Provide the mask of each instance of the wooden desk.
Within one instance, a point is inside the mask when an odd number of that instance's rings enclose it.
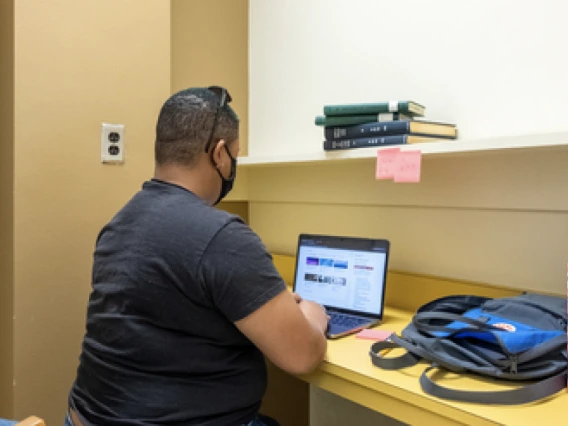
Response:
[[[544,402],[520,406],[484,406],[476,404],[456,403],[443,400],[424,394],[420,387],[418,379],[427,364],[420,364],[400,371],[388,371],[377,368],[372,364],[368,353],[372,342],[350,336],[329,342],[327,358],[323,365],[316,372],[300,378],[310,383],[342,397],[411,425],[507,425],[561,425],[568,424],[568,393],[562,392]],[[394,309],[387,309],[384,323],[378,328],[399,332],[407,325],[411,318],[411,313]],[[447,375],[439,382],[465,389],[504,389],[487,382]]]

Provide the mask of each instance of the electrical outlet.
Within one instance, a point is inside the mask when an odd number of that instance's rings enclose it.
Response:
[[[101,136],[101,161],[104,163],[124,163],[124,130],[125,126],[122,124],[116,124],[102,123]]]

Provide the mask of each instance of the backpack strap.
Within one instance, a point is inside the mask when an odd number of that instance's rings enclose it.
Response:
[[[404,355],[397,357],[392,357],[386,358],[381,355],[382,350],[400,348],[400,346],[394,342],[382,341],[373,344],[371,347],[370,354],[372,362],[375,366],[388,370],[396,370],[408,367],[417,364],[422,358],[409,351],[407,351]]]
[[[421,313],[417,313],[412,319],[412,322],[418,331],[429,334],[433,332],[448,332],[454,335],[464,331],[479,330],[485,331],[500,330],[499,328],[492,326],[481,321],[455,314],[440,312],[425,312]],[[446,327],[442,325],[433,325],[429,322],[433,320],[443,320],[449,323],[456,321],[474,326],[476,328],[466,328],[458,329]]]
[[[391,370],[400,369],[415,365],[422,359],[435,363],[453,372],[461,372],[466,370],[453,365],[450,365],[445,362],[434,353],[430,351],[426,351],[421,347],[410,342],[394,334],[389,337],[390,341],[376,342],[371,347],[370,353],[371,359],[374,365],[381,368]],[[395,349],[396,348],[402,348],[407,350],[407,353],[398,357],[385,357],[381,355],[382,351],[388,349]]]
[[[467,391],[448,388],[437,384],[428,376],[428,372],[437,367],[435,364],[424,371],[420,378],[420,384],[424,392],[430,395],[448,400],[486,404],[489,405],[512,405],[528,403],[537,401],[552,395],[560,391],[566,387],[567,379],[567,372],[565,371],[556,375],[532,384],[527,385],[516,389],[500,391]]]
[[[444,312],[461,314],[471,309],[479,307],[484,303],[493,299],[485,297],[469,295],[454,295],[452,296],[445,296],[431,301],[425,304],[418,309],[417,313],[426,312]]]

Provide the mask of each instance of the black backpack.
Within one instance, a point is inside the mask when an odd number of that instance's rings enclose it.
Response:
[[[422,306],[414,316],[411,323],[402,331],[401,336],[394,334],[386,341],[373,344],[370,353],[373,364],[384,369],[398,369],[414,365],[422,359],[432,363],[420,376],[420,384],[424,392],[443,399],[486,404],[519,404],[531,402],[547,397],[566,387],[567,377],[567,298],[532,294],[524,294],[514,297],[490,299],[476,296],[453,296],[437,299]],[[497,391],[468,391],[451,389],[434,383],[427,373],[436,368],[441,368],[457,373],[473,372],[483,376],[512,381],[535,381],[525,386],[511,390]],[[396,358],[389,358],[381,355],[381,351],[399,347],[406,349],[408,353]]]

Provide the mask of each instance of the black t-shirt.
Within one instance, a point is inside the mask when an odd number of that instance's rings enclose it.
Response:
[[[70,393],[70,404],[87,424],[111,426],[116,425],[239,425],[252,419],[258,411],[266,386],[266,368],[262,354],[233,324],[250,314],[286,288],[261,240],[240,218],[208,206],[194,194],[178,186],[156,180],[145,182],[142,188],[99,234],[94,255],[92,286],[87,315],[87,326],[76,381]]]

